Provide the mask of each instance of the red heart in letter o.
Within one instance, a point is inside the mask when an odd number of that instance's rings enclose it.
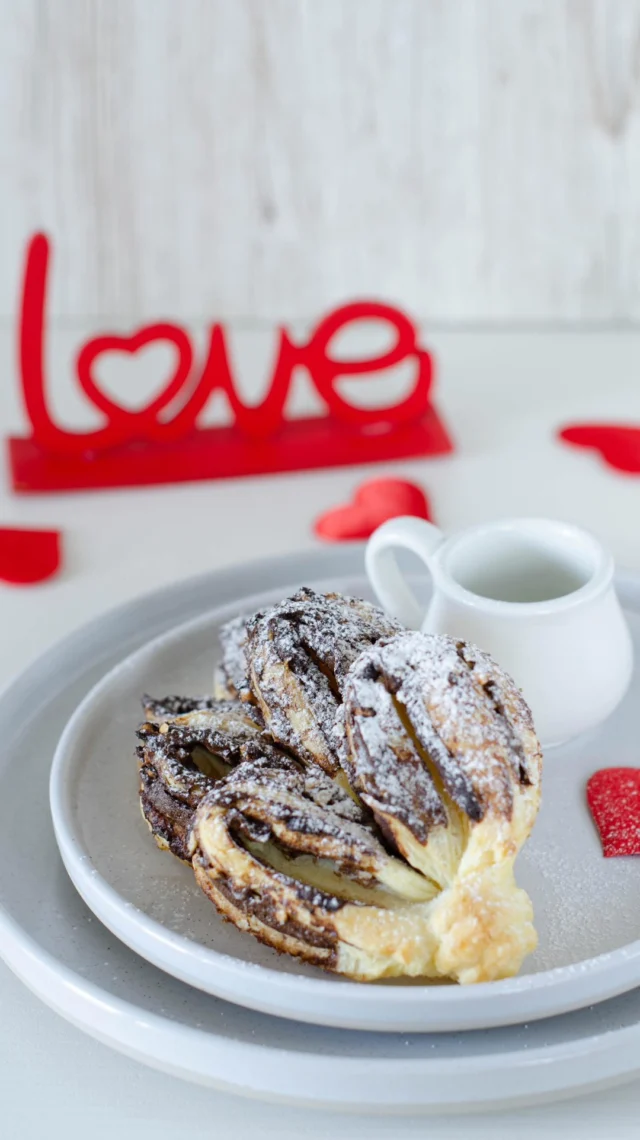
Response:
[[[144,327],[129,336],[106,334],[87,341],[77,356],[77,372],[80,385],[92,404],[107,416],[110,427],[121,440],[142,435],[149,437],[161,436],[164,425],[158,421],[158,414],[173,401],[187,381],[191,371],[193,359],[193,350],[187,333],[179,326],[167,323],[160,323]],[[161,341],[168,342],[176,347],[178,354],[175,368],[161,392],[141,411],[132,411],[116,403],[99,388],[94,379],[93,370],[97,358],[106,352],[121,352],[132,354],[149,345]]]

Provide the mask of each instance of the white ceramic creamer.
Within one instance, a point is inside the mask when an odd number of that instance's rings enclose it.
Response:
[[[613,585],[613,558],[593,536],[572,525],[547,519],[529,518],[503,520],[473,527],[448,538],[430,522],[410,517],[391,519],[371,535],[366,552],[367,573],[381,605],[408,627],[455,636],[468,641],[489,652],[521,688],[533,712],[536,729],[544,746],[560,743],[596,726],[614,710],[628,688],[633,666],[632,640]],[[425,563],[432,577],[433,591],[425,614],[397,564],[394,549],[409,549]]]

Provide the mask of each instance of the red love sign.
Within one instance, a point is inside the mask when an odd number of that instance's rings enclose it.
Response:
[[[50,412],[45,375],[45,344],[49,241],[42,233],[33,237],[27,252],[20,313],[20,364],[24,400],[33,436],[9,441],[14,490],[57,490],[203,479],[370,462],[451,451],[452,444],[430,401],[433,373],[433,358],[418,344],[416,327],[398,309],[377,301],[358,301],[341,307],[321,320],[305,343],[297,343],[281,328],[277,356],[267,394],[257,406],[242,401],[231,368],[224,329],[219,323],[211,326],[208,349],[201,368],[197,366],[188,332],[174,323],[154,323],[128,336],[111,333],[92,338],[79,349],[76,364],[79,387],[107,421],[106,426],[91,432],[68,431],[58,425]],[[106,352],[134,354],[151,343],[170,342],[177,350],[177,363],[163,390],[140,411],[122,407],[101,389],[94,372],[98,359]],[[337,383],[341,377],[376,374],[408,359],[415,360],[414,386],[406,397],[393,405],[362,409],[342,396]],[[392,347],[376,356],[341,361],[330,354],[335,336],[349,326],[371,320],[383,323],[396,334]],[[305,368],[326,409],[325,416],[291,420],[284,417],[294,369]],[[197,428],[197,419],[214,393],[222,391],[234,418],[233,428]]]

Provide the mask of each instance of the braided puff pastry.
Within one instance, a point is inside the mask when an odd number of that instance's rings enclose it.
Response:
[[[148,721],[138,729],[137,736],[141,742],[137,750],[140,763],[140,802],[143,815],[158,845],[187,860],[186,841],[195,808],[205,794],[236,765],[252,755],[263,755],[275,749],[265,736],[262,718],[258,710],[234,700],[211,704],[208,700],[173,697],[158,701],[146,696],[143,701],[147,717],[156,716],[159,722]],[[169,709],[181,715],[166,715]]]
[[[318,765],[332,776],[340,770],[334,734],[335,720],[347,671],[361,651],[398,631],[400,627],[379,609],[364,601],[338,594],[318,594],[308,588],[302,588],[293,596],[248,620],[243,650],[248,666],[250,688],[261,710],[271,736],[304,763]]]
[[[342,761],[365,810],[319,770],[264,759],[241,765],[202,799],[194,816],[189,848],[197,880],[221,912],[237,925],[275,948],[359,980],[402,975],[453,978],[465,984],[512,976],[536,943],[530,900],[514,883],[513,860],[533,825],[538,806],[541,758],[529,710],[512,681],[486,655],[452,639],[405,632],[360,654],[346,678],[338,738]]]

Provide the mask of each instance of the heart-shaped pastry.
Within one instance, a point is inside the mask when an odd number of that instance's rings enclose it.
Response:
[[[61,561],[61,537],[58,531],[39,530],[23,528],[0,528],[0,580],[13,585],[30,585],[42,582],[50,578],[58,571]]]
[[[587,784],[587,802],[601,839],[604,857],[640,855],[640,769],[619,767],[600,770],[593,774]]]
[[[565,427],[559,434],[561,439],[575,446],[597,451],[608,465],[618,470],[629,473],[640,473],[640,427],[600,424],[585,424]]]
[[[320,538],[329,541],[365,540],[383,523],[392,518],[409,515],[429,520],[431,516],[428,502],[422,489],[414,483],[398,479],[388,478],[368,481],[358,488],[352,502],[335,508],[325,513],[316,520],[314,527],[315,534]]]

